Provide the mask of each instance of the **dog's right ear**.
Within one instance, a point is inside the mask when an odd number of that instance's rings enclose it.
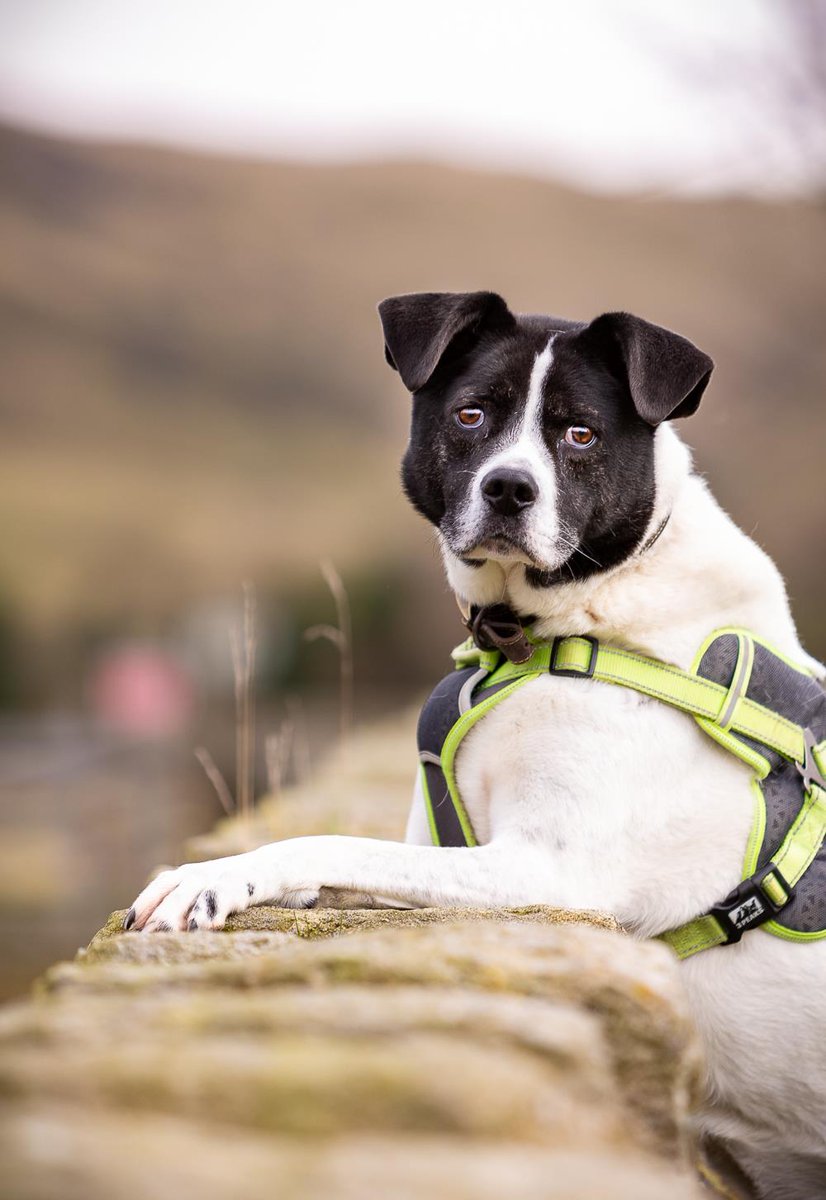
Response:
[[[461,336],[478,336],[487,330],[505,329],[513,325],[515,320],[501,296],[492,292],[481,291],[470,293],[416,293],[387,298],[378,307],[385,337],[385,357],[390,366],[398,371],[407,389],[415,393],[427,383],[453,343]]]

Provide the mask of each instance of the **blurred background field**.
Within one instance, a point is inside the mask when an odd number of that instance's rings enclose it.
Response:
[[[259,791],[265,789],[264,734],[290,725],[289,779],[322,760],[336,729],[337,658],[329,643],[304,641],[304,629],[335,616],[318,564],[332,559],[346,584],[352,608],[358,720],[408,705],[436,679],[461,631],[430,532],[408,508],[397,486],[408,400],[384,361],[375,303],[396,291],[492,288],[518,309],[584,318],[621,307],[683,332],[715,358],[718,370],[700,413],[682,429],[720,501],[781,566],[807,647],[826,657],[823,550],[826,339],[826,11],[822,2],[701,4],[667,17],[653,4],[515,4],[506,18],[494,5],[421,6],[418,20],[356,3],[346,24],[332,3],[304,17],[254,3],[132,7],[83,3],[4,4],[0,142],[0,425],[0,896],[6,995],[19,991],[39,968],[87,939],[110,909],[126,903],[154,863],[177,859],[183,839],[208,828],[222,810],[192,751],[204,744],[227,776],[233,773],[233,680],[228,631],[239,623],[242,580],[253,581],[258,599]]]

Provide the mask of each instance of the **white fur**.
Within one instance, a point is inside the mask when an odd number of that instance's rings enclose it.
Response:
[[[481,846],[473,849],[432,848],[419,796],[410,817],[407,845],[336,836],[293,839],[218,862],[186,866],[158,877],[136,901],[137,928],[184,928],[189,916],[200,928],[221,926],[229,912],[266,900],[297,904],[317,895],[322,885],[372,892],[410,906],[450,904],[496,906],[536,903],[608,910],[640,937],[651,936],[704,912],[738,883],[752,814],[749,770],[706,737],[689,717],[627,690],[592,681],[547,677],[531,682],[474,727],[458,753],[458,783]],[[522,611],[537,613],[543,635],[584,633],[688,667],[702,639],[724,625],[745,625],[797,660],[806,659],[793,625],[782,580],[768,557],[731,523],[690,468],[690,455],[669,427],[656,432],[657,495],[651,530],[671,516],[655,545],[606,573],[544,591],[529,587],[520,562],[492,562],[472,571],[444,549],[449,581],[464,599],[480,604],[503,600]],[[708,1054],[708,1095],[700,1132],[720,1132],[761,1180],[760,1196],[773,1200],[813,1200],[812,1179],[826,1172],[826,1039],[822,1025],[826,992],[826,941],[798,945],[755,929],[737,945],[701,953],[682,965],[683,977]],[[215,896],[215,913],[208,917],[204,888]]]

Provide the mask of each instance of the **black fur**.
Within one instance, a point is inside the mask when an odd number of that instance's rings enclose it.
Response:
[[[402,484],[413,506],[441,531],[452,551],[473,564],[461,542],[460,518],[467,505],[470,484],[485,461],[501,447],[503,436],[518,426],[523,414],[533,364],[554,332],[553,364],[545,382],[543,398],[543,435],[555,469],[559,521],[574,545],[566,561],[526,567],[527,580],[540,588],[616,566],[639,546],[651,520],[655,496],[653,433],[661,421],[695,412],[714,365],[711,360],[683,337],[625,313],[604,314],[588,324],[551,317],[514,316],[495,293],[463,294],[426,293],[392,298],[380,304],[387,357],[414,394],[410,441],[402,465]],[[499,538],[522,549],[523,513],[489,512],[485,529],[486,543]],[[586,453],[571,448],[564,441],[565,430],[576,423],[594,428],[599,440]],[[478,431],[457,426],[454,413],[464,404],[480,402],[487,418]]]
[[[470,293],[422,293],[389,298],[378,305],[385,335],[385,356],[388,363],[399,372],[406,387],[413,393],[429,382],[448,350],[460,340],[474,341],[486,330],[508,330],[514,325],[514,320],[501,296],[488,292]]]

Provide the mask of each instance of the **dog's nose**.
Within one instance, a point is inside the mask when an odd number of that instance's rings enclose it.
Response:
[[[496,513],[506,516],[516,515],[536,502],[538,494],[537,486],[532,476],[527,471],[508,468],[500,468],[492,471],[482,480],[481,491],[487,503]]]

